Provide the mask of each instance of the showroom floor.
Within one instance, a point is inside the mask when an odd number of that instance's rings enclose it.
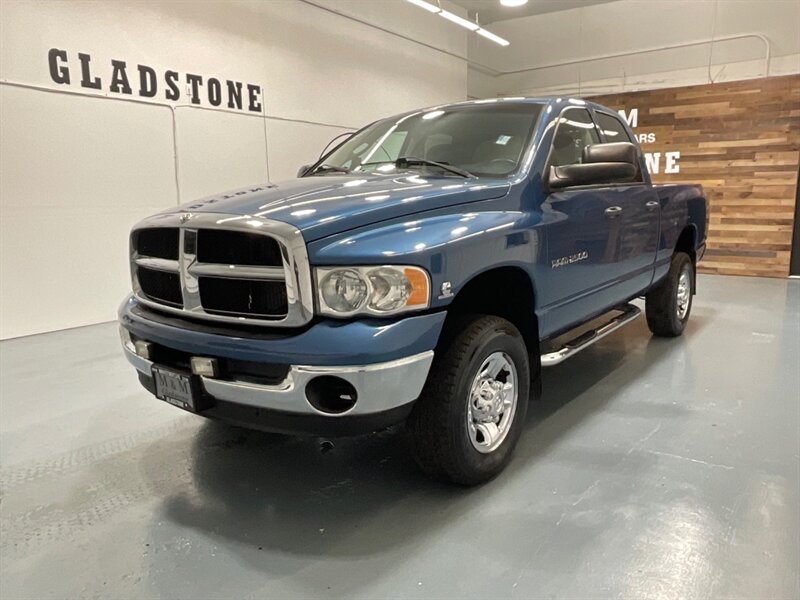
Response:
[[[476,490],[459,489],[433,483],[420,476],[405,451],[401,432],[391,431],[357,440],[334,440],[334,448],[322,451],[319,440],[288,438],[227,428],[181,412],[147,395],[121,356],[114,323],[2,342],[1,456],[2,464],[2,597],[220,598],[225,597],[596,597],[661,598],[700,597],[799,598],[800,281],[702,276],[690,324],[682,340],[652,339],[642,319],[545,374],[545,399],[534,406],[512,465],[500,478]]]

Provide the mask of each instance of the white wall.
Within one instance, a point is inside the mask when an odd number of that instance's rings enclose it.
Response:
[[[505,49],[474,35],[469,38],[469,58],[492,68],[490,74],[470,67],[468,78],[468,96],[559,94],[585,95],[709,83],[709,58],[711,50],[711,76],[714,81],[735,80],[800,72],[800,3],[796,0],[619,0],[614,2],[495,23],[489,27],[512,43]],[[771,57],[769,73],[765,73],[765,45],[757,38],[718,41],[713,44],[705,43],[669,50],[663,47],[722,38],[741,34],[761,34],[770,43]],[[632,53],[624,57],[603,59],[596,57]],[[570,65],[540,68],[568,61],[577,61]],[[663,48],[654,52],[643,52],[654,48]],[[521,70],[525,72],[496,75]]]
[[[204,2],[5,2],[0,6],[0,225],[0,339],[111,320],[128,287],[127,232],[135,221],[162,208],[233,187],[293,177],[299,165],[313,160],[331,137],[379,117],[420,106],[466,98],[466,66],[463,61],[329,11],[326,7],[463,56],[467,53],[465,30],[399,0]],[[185,83],[178,102],[166,102],[162,90],[151,100],[109,92],[110,59],[125,60],[135,90],[137,63],[153,67],[161,78],[166,69],[258,84],[263,88],[262,114],[199,109],[188,104]],[[72,81],[70,86],[56,84],[48,74],[48,49],[67,49]],[[77,52],[91,53],[93,74],[103,79],[103,90],[81,89]]]

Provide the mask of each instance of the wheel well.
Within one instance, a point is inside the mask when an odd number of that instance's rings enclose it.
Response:
[[[691,225],[687,225],[682,231],[676,243],[674,252],[683,252],[689,255],[693,263],[696,264],[696,248],[695,239],[696,235],[695,228]]]
[[[531,280],[525,271],[517,267],[499,267],[480,274],[471,280],[461,289],[448,307],[448,321],[453,321],[466,314],[485,314],[499,316],[513,323],[521,333],[530,353],[539,356],[539,332],[538,323],[534,310],[534,292]]]
[[[687,225],[682,231],[676,243],[674,253],[679,252],[683,252],[689,255],[693,265],[692,274],[692,295],[696,294],[697,276],[696,270],[697,262],[695,238],[696,240],[696,232],[695,227],[691,225]]]

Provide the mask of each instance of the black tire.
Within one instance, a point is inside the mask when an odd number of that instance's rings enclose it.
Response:
[[[530,375],[527,349],[520,333],[514,325],[504,319],[494,316],[470,316],[450,323],[442,350],[437,353],[425,386],[408,420],[413,455],[422,470],[435,478],[463,485],[475,485],[487,481],[500,473],[509,461],[514,447],[523,429],[529,397]],[[470,391],[480,369],[489,357],[498,354],[513,364],[516,374],[517,399],[515,408],[503,430],[507,431],[495,449],[482,452],[474,447],[468,423]]]
[[[646,317],[649,328],[654,335],[664,337],[676,337],[682,334],[690,314],[694,290],[695,275],[693,262],[689,256],[682,252],[676,252],[672,257],[669,271],[666,277],[646,294]],[[679,287],[682,272],[687,275],[689,286],[687,304],[684,310],[679,310]]]

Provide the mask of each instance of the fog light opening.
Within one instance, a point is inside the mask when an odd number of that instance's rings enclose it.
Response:
[[[149,342],[141,340],[135,340],[134,345],[136,354],[142,358],[147,359],[151,359],[152,349],[153,345]]]
[[[357,393],[353,385],[341,378],[327,375],[316,377],[306,385],[305,393],[307,400],[311,406],[320,412],[328,414],[341,414],[350,410],[355,406],[357,399]]]
[[[192,372],[197,375],[209,378],[214,378],[219,374],[218,362],[215,358],[199,357],[191,357],[190,362]]]

